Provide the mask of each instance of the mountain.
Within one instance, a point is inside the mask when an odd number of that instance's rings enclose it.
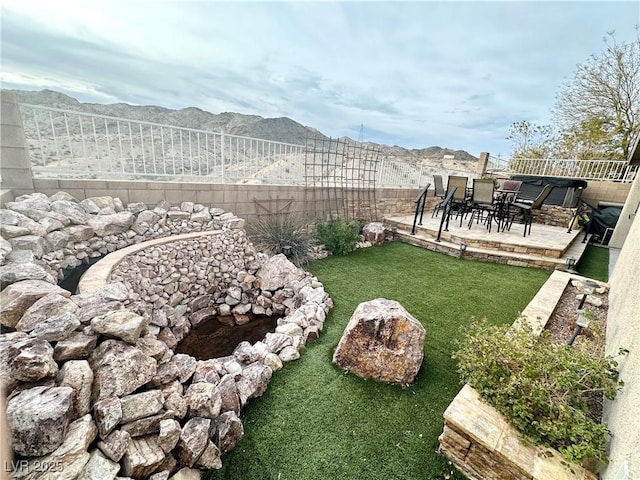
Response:
[[[301,124],[287,117],[275,118],[264,118],[260,116],[228,112],[214,114],[196,107],[189,107],[177,110],[156,106],[140,106],[123,103],[109,104],[83,103],[65,94],[50,90],[32,91],[12,90],[17,94],[18,102],[130,119],[244,136],[302,145],[308,137],[328,138],[316,129]],[[410,161],[432,165],[453,170],[475,171],[475,165],[478,159],[464,150],[455,150],[436,146],[420,149],[407,149],[396,145],[391,146],[365,142],[369,145],[379,147],[383,158]],[[354,142],[351,138],[343,136],[342,140]]]

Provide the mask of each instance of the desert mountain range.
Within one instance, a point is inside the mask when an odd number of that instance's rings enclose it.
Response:
[[[109,104],[83,103],[72,97],[53,90],[30,91],[20,90],[13,90],[17,95],[19,102],[130,119],[204,130],[245,136],[295,144],[304,145],[305,139],[310,136],[326,137],[316,129],[299,123],[287,117],[275,118],[264,118],[260,116],[228,112],[214,114],[196,107],[190,107],[177,110],[156,106],[140,106],[123,103]],[[364,143],[380,148],[381,155],[386,158],[423,163],[454,170],[465,170],[474,171],[477,158],[463,150],[455,150],[436,146],[420,149],[408,149],[398,146],[379,145],[369,142]]]

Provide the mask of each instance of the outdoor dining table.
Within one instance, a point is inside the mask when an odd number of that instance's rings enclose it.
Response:
[[[509,204],[515,201],[519,193],[519,190],[513,190],[497,189],[495,192],[495,199],[497,206],[494,215],[492,215],[492,219],[496,221],[498,227],[497,230],[498,232],[502,231],[503,233],[508,223]]]

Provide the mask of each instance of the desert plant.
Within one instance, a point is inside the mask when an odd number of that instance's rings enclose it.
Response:
[[[320,242],[324,244],[325,248],[334,255],[345,255],[355,250],[357,243],[361,240],[360,233],[362,226],[360,223],[354,221],[350,222],[339,219],[332,219],[325,223],[318,223],[316,226],[316,237]]]
[[[254,244],[260,249],[272,255],[283,253],[297,266],[304,265],[309,259],[314,241],[313,236],[308,230],[303,218],[299,215],[287,213],[264,216],[247,226],[247,231]]]
[[[482,398],[504,415],[525,437],[534,443],[557,449],[568,461],[578,462],[590,458],[606,461],[605,443],[609,432],[606,426],[590,419],[587,395],[600,394],[612,400],[623,383],[618,380],[617,363],[612,357],[596,358],[586,348],[575,348],[552,342],[545,331],[540,337],[534,336],[526,326],[516,329],[503,326],[494,326],[484,320],[474,323],[459,342],[460,349],[454,354],[462,381],[467,382],[477,390]]]

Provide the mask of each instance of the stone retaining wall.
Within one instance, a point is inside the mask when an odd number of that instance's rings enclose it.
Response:
[[[80,202],[66,192],[59,192],[49,197],[41,193],[25,195],[6,204],[4,209],[0,209],[0,232],[2,236],[0,248],[0,263],[26,263],[39,265],[58,280],[62,279],[65,270],[75,268],[81,264],[119,249],[148,240],[182,233],[215,230],[225,227],[232,229],[242,228],[245,221],[219,208],[212,208],[186,201],[176,207],[164,201],[150,207],[143,203],[132,203],[125,207],[120,199],[108,196],[86,199]],[[24,268],[3,269],[2,285],[10,284],[12,275],[19,279],[25,275]],[[31,255],[26,253],[10,255],[12,250],[30,251]]]
[[[91,213],[92,204],[74,202],[62,193],[52,199],[35,194],[18,200],[0,215],[17,222],[3,223],[3,232],[11,238],[3,240],[3,289],[0,293],[0,380],[7,397],[7,416],[15,458],[13,478],[36,478],[46,469],[52,477],[112,479],[118,477],[162,479],[173,478],[200,478],[200,469],[221,468],[221,455],[231,450],[245,432],[238,412],[249,400],[263,394],[274,371],[281,368],[283,362],[295,360],[308,339],[317,337],[332,304],[321,283],[280,255],[269,258],[254,251],[241,227],[243,222],[233,215],[189,204],[176,208],[116,205]],[[243,341],[229,357],[199,361],[187,354],[174,354],[173,348],[194,326],[228,310],[235,323],[242,320],[240,310],[254,307],[280,316],[276,331],[253,345]],[[76,247],[80,242],[93,252],[129,244],[137,240],[190,229],[216,228],[190,240],[150,240],[129,257],[111,253],[118,260],[108,268],[103,287],[73,295],[55,285],[56,264],[86,251]],[[59,231],[68,241],[56,249],[47,235]],[[78,231],[84,232],[84,240],[72,236]]]

